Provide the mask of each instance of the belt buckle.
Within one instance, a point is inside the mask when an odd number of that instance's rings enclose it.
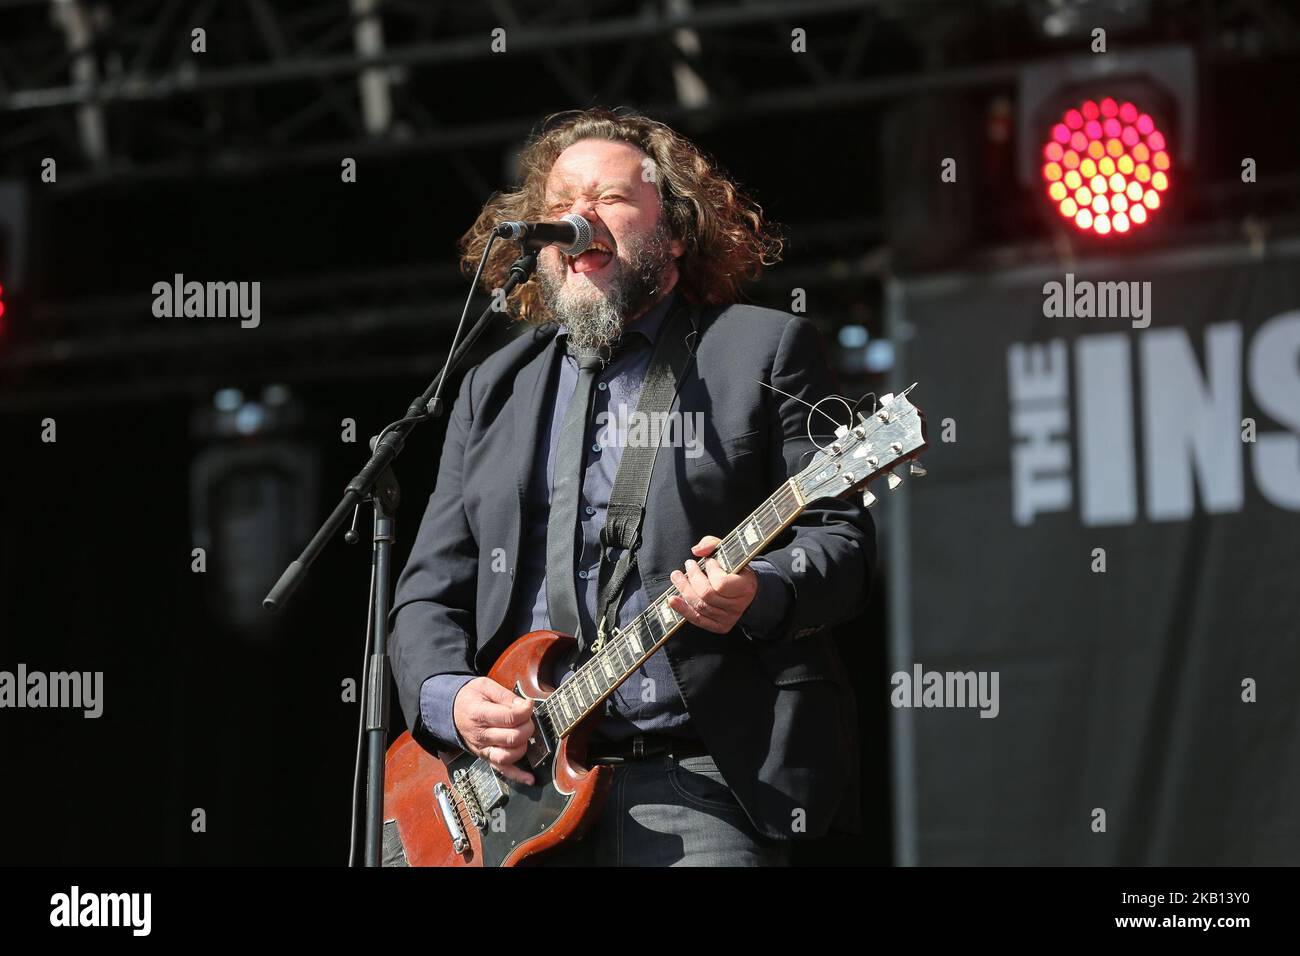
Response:
[[[644,736],[637,734],[632,739],[632,755],[636,758],[644,757]]]

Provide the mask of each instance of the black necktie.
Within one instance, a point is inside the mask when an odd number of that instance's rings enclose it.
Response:
[[[596,349],[571,349],[579,365],[578,381],[566,412],[556,448],[553,483],[547,534],[547,600],[551,629],[577,637],[580,622],[575,585],[577,554],[578,503],[585,459],[585,432],[597,375],[603,364],[601,352]]]

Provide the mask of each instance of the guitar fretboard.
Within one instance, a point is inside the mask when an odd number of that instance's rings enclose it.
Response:
[[[573,672],[547,699],[537,704],[534,713],[536,718],[545,722],[556,740],[567,735],[675,633],[685,619],[670,607],[669,598],[680,593],[675,586],[671,586],[627,625],[607,638],[601,650]],[[804,502],[794,478],[786,482],[741,524],[724,537],[709,557],[715,558],[726,573],[733,573],[741,569],[802,513]]]

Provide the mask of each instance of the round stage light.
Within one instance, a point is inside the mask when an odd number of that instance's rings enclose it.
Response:
[[[1169,189],[1171,156],[1166,138],[1150,115],[1142,112],[1135,104],[1106,97],[1098,100],[1090,99],[1066,111],[1052,126],[1043,150],[1042,180],[1054,207],[1080,231],[1099,236],[1126,235],[1142,229],[1160,209],[1163,194]]]

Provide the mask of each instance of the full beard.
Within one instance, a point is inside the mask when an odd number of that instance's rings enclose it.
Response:
[[[567,327],[570,344],[576,348],[597,348],[611,346],[617,342],[628,319],[639,315],[656,299],[673,258],[668,247],[670,236],[666,223],[661,221],[654,232],[635,244],[625,246],[627,260],[617,256],[611,264],[614,272],[605,291],[575,288],[566,282],[567,264],[562,257],[559,271],[544,267],[538,271],[543,301],[554,319]]]

